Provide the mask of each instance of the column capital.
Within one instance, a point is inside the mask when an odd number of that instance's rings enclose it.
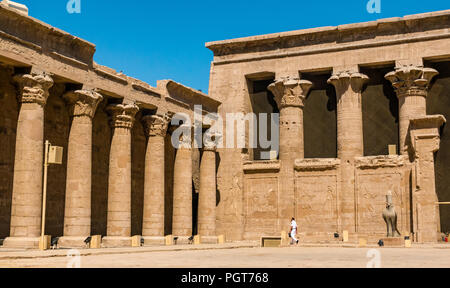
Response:
[[[404,97],[412,95],[417,96],[421,96],[426,97],[428,88],[431,81],[435,76],[439,74],[437,70],[430,68],[425,68],[420,66],[408,65],[409,66],[403,65],[405,66],[398,67],[393,71],[385,75],[385,78],[391,82],[393,86],[396,91],[398,97]]]
[[[48,74],[41,72],[37,73],[26,74],[14,75],[13,80],[18,84],[20,89],[19,102],[24,103],[36,103],[45,106],[49,95],[49,89],[53,86],[54,82],[52,78]]]
[[[278,106],[280,110],[286,107],[304,107],[304,101],[312,86],[312,82],[305,80],[301,80],[298,78],[288,77],[284,77],[277,80],[268,87],[268,88],[274,95]]]
[[[97,109],[98,105],[103,99],[102,95],[98,93],[93,90],[78,90],[74,91],[70,91],[64,94],[63,98],[71,105],[70,112],[73,117],[87,116],[88,117],[93,118]]]
[[[369,77],[363,74],[358,72],[348,71],[340,71],[342,72],[334,73],[327,82],[327,83],[334,86],[338,95],[341,95],[350,88],[351,88],[353,92],[358,93],[362,91],[363,86],[369,79]]]
[[[113,128],[124,128],[131,129],[133,126],[136,114],[139,110],[138,105],[134,104],[115,104],[108,106],[107,110],[112,117],[111,124]]]
[[[209,131],[205,133],[203,139],[203,151],[210,151],[215,152],[217,148],[218,143],[221,137],[222,137],[220,133],[218,132]]]
[[[170,123],[170,118],[167,113],[166,114],[160,115],[149,115],[142,118],[142,123],[143,121],[145,131],[148,137],[160,136],[165,137]]]

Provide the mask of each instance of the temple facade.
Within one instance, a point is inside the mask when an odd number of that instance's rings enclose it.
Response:
[[[229,239],[256,239],[262,235],[279,235],[280,231],[288,231],[291,217],[295,217],[299,226],[300,240],[304,242],[325,242],[342,241],[342,235],[347,231],[351,242],[363,237],[374,243],[386,235],[386,226],[382,214],[386,207],[386,195],[391,191],[398,218],[398,229],[402,236],[409,236],[416,242],[437,242],[443,232],[449,231],[450,210],[446,205],[450,199],[450,130],[444,124],[450,116],[450,10],[417,15],[386,19],[364,23],[310,29],[207,43],[206,47],[214,53],[210,81],[210,96],[222,102],[218,112],[223,116],[238,111],[245,113],[279,113],[279,157],[261,157],[269,148],[261,146],[255,148],[219,149],[218,189],[221,200],[217,208],[217,230]],[[271,133],[258,128],[271,126],[259,124],[254,126],[255,133]]]
[[[278,236],[289,228],[290,218],[295,217],[299,225],[300,240],[306,242],[326,242],[341,241],[345,230],[351,242],[363,237],[375,242],[387,234],[382,215],[389,190],[398,216],[398,229],[402,236],[411,236],[416,243],[437,242],[441,232],[450,231],[450,210],[446,204],[450,199],[450,129],[445,123],[450,116],[450,10],[364,23],[304,30],[207,43],[214,56],[211,70],[209,96],[171,80],[162,80],[154,87],[94,62],[95,45],[34,19],[2,3],[0,9],[0,233],[4,247],[37,248],[41,231],[45,140],[64,149],[62,165],[48,166],[45,234],[59,238],[59,247],[83,247],[87,237],[101,234],[103,247],[131,246],[131,236],[141,235],[146,245],[164,245],[167,234],[177,238],[179,243],[187,243],[192,235],[199,235],[202,243],[216,243],[220,234],[228,241],[257,240],[262,236]],[[191,132],[199,128],[183,122],[174,125],[171,120],[179,113],[195,120],[196,105],[201,105],[201,116],[216,113],[224,119],[231,113],[279,115],[279,133],[273,133],[273,118],[249,126],[244,136],[248,143],[250,132],[279,138],[279,147],[273,149],[258,142],[256,147],[216,147],[214,142],[199,148],[181,136],[180,145],[174,148],[172,136],[179,127]],[[227,136],[225,120],[221,137],[225,142],[239,137],[238,130]],[[200,126],[200,134],[207,134],[209,125]]]

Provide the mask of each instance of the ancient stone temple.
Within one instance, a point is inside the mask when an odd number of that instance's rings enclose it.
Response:
[[[194,102],[202,104],[203,114],[215,112],[220,103],[201,92],[169,80],[158,81],[157,88],[93,62],[94,45],[34,19],[2,2],[0,6],[0,235],[5,247],[37,247],[41,230],[44,140],[64,148],[63,164],[49,166],[46,223],[45,234],[59,237],[59,247],[82,247],[89,235],[102,235],[104,247],[131,246],[131,236],[142,235],[147,244],[164,244],[164,236],[174,232],[181,242],[197,233],[197,223],[207,223],[208,236],[215,236],[215,201],[203,201],[198,205],[199,194],[216,196],[216,187],[211,185],[211,175],[215,179],[215,152],[211,146],[204,150],[189,147],[176,150],[172,145],[170,133],[176,128],[171,123],[172,116],[180,112],[193,118]],[[198,209],[210,212],[196,214]]]
[[[441,232],[450,231],[450,208],[444,204],[450,202],[450,127],[444,123],[450,116],[450,11],[388,19],[365,23],[304,30],[208,43],[207,47],[214,52],[209,95],[170,80],[158,81],[155,87],[93,62],[94,45],[28,16],[22,11],[2,2],[0,6],[0,236],[5,247],[37,248],[41,231],[43,187],[44,141],[64,148],[62,165],[51,165],[48,169],[45,234],[59,238],[59,247],[82,247],[87,237],[101,234],[103,247],[131,246],[131,236],[140,235],[146,245],[164,245],[167,234],[177,238],[179,243],[186,243],[191,236],[199,235],[202,243],[215,243],[219,235],[224,235],[227,241],[257,240],[262,236],[276,236],[288,229],[291,217],[296,217],[302,242],[337,241],[335,235],[347,231],[352,242],[363,236],[374,242],[387,235],[383,218],[387,193],[392,190],[392,201],[398,215],[397,227],[402,236],[411,236],[415,242],[436,242]],[[175,147],[172,141],[177,129],[194,130],[199,128],[183,122],[173,125],[174,116],[181,114],[195,120],[196,105],[201,105],[201,116],[216,113],[224,120],[229,113],[250,113],[270,115],[265,124],[259,121],[244,131],[246,142],[251,131],[279,139],[279,150],[258,143],[255,147],[217,147],[213,141],[198,149],[182,136],[179,140],[181,145]],[[234,122],[225,121],[221,137],[226,142],[239,138],[239,131],[226,129]],[[204,123],[199,134],[209,135],[211,124]]]
[[[238,111],[245,113],[280,113],[279,155],[268,159],[261,156],[267,147],[228,149],[219,149],[218,186],[220,201],[217,207],[217,232],[226,234],[228,239],[256,239],[262,235],[279,235],[280,231],[289,229],[290,217],[296,217],[302,242],[334,241],[335,233],[342,235],[347,230],[352,242],[363,236],[373,242],[386,236],[386,225],[383,220],[387,192],[392,191],[393,202],[398,214],[398,228],[403,236],[411,236],[415,242],[437,242],[441,232],[450,231],[450,207],[445,205],[450,199],[450,127],[443,125],[450,116],[450,10],[418,15],[386,19],[364,23],[310,29],[207,43],[206,47],[214,52],[210,81],[210,96],[223,102],[219,109],[221,116]],[[256,133],[260,133],[261,122],[253,127]]]

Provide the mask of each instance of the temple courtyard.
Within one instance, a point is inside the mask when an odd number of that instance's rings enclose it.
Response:
[[[11,268],[21,267],[26,268],[64,268],[68,267],[83,268],[100,268],[104,267],[123,268],[255,268],[367,268],[367,266],[385,268],[450,268],[450,245],[422,245],[409,248],[381,248],[371,247],[359,248],[352,246],[301,246],[280,248],[261,248],[249,243],[233,243],[235,244],[190,246],[126,248],[93,250],[79,250],[80,258],[76,258],[78,254],[71,250],[35,251],[13,250],[0,249],[0,267]]]

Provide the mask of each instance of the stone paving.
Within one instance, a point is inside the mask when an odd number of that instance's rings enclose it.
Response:
[[[318,245],[277,248],[259,248],[256,243],[229,243],[224,245],[179,246],[106,249],[79,250],[80,256],[79,267],[84,268],[120,267],[131,268],[226,268],[232,267],[243,268],[311,268],[315,267],[322,268],[326,267],[337,268],[345,267],[358,268],[365,268],[369,263],[374,263],[379,254],[380,267],[385,268],[403,267],[408,268],[450,268],[450,245],[417,245],[412,248],[380,248],[372,247],[358,248],[352,245],[340,246]],[[74,258],[66,256],[70,250],[34,251],[2,249],[0,251],[0,268],[7,268],[32,267],[63,268],[74,263]]]

